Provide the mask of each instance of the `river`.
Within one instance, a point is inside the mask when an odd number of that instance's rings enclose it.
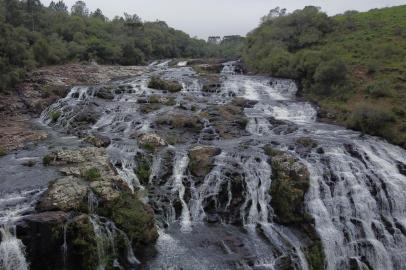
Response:
[[[304,250],[307,241],[297,229],[276,223],[269,192],[272,182],[272,169],[263,148],[266,144],[287,152],[307,166],[310,174],[310,187],[305,197],[305,209],[314,219],[315,229],[325,252],[326,269],[375,269],[379,270],[406,269],[406,174],[406,151],[383,140],[337,126],[318,122],[316,109],[309,103],[296,99],[297,86],[293,81],[259,76],[236,75],[231,64],[226,64],[220,79],[220,86],[214,91],[204,91],[199,75],[183,63],[177,67],[169,67],[168,61],[153,64],[145,74],[109,83],[114,95],[110,100],[99,98],[100,86],[80,86],[72,88],[68,96],[54,104],[42,114],[41,121],[51,135],[46,141],[0,159],[1,176],[0,221],[3,228],[0,246],[0,269],[29,269],[28,262],[23,261],[23,244],[13,236],[13,223],[31,210],[37,197],[59,173],[41,165],[41,158],[49,149],[82,147],[84,143],[72,134],[96,132],[110,138],[112,142],[107,149],[111,161],[122,178],[134,189],[145,189],[145,200],[153,205],[159,230],[159,237],[156,244],[157,253],[144,265],[145,269],[311,269]],[[210,107],[227,105],[235,96],[255,101],[245,108],[246,128],[237,134],[233,125],[226,131],[233,136],[222,136],[206,116],[202,130],[192,133],[189,128],[178,131],[164,128],[156,124],[158,118],[167,115],[197,115]],[[153,132],[170,135],[179,139],[155,154],[148,185],[142,185],[133,169],[138,166],[134,158],[140,151],[140,147],[134,142],[133,133]],[[215,158],[213,168],[198,181],[190,174],[188,149],[196,144],[210,145],[222,150]],[[158,74],[165,78],[180,81],[184,89],[178,93],[164,93],[147,87],[150,76]],[[155,94],[163,95],[174,100],[172,106],[162,106],[146,113],[141,110],[140,100]],[[98,117],[91,125],[78,127],[74,119],[86,109]],[[318,146],[311,150],[298,147],[296,141],[304,137],[316,142]],[[52,120],[50,114],[57,109],[63,112],[55,124]],[[24,166],[29,159],[38,163],[32,167]]]

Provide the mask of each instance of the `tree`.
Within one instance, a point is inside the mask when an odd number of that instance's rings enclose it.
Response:
[[[104,21],[106,21],[106,17],[105,17],[102,12],[98,7],[91,15],[92,17],[102,19]]]
[[[53,10],[58,12],[62,12],[66,13],[68,11],[68,7],[67,6],[63,1],[58,1],[56,4],[53,0],[48,7]]]
[[[131,15],[127,13],[124,13],[124,22],[127,28],[131,30],[129,31],[133,31],[132,32],[137,28],[141,26],[142,26],[142,22],[141,18],[137,15],[135,14]]]
[[[279,17],[284,16],[286,15],[286,11],[287,11],[285,8],[281,9],[280,7],[276,7],[276,8],[270,10],[268,14],[262,17],[261,20],[262,23],[274,20],[274,19]]]
[[[86,17],[89,15],[89,9],[87,7],[85,2],[81,1],[77,1],[72,7],[71,10],[71,14],[75,16]]]

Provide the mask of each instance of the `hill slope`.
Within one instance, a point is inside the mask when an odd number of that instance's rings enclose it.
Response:
[[[296,79],[301,84],[304,97],[319,104],[321,109],[320,116],[363,132],[383,137],[396,144],[406,147],[406,14],[406,5],[396,7],[377,9],[361,13],[350,11],[334,17],[329,17],[314,7],[307,7],[287,15],[281,12],[274,12],[268,16],[264,22],[248,36],[243,57],[249,68],[255,72]]]

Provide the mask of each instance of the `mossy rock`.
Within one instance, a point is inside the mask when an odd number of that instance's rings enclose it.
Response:
[[[49,166],[53,160],[53,157],[50,155],[45,155],[42,160],[44,166]]]
[[[317,141],[314,140],[308,137],[302,137],[296,140],[296,142],[297,144],[307,148],[316,148],[318,145]]]
[[[0,157],[3,156],[7,155],[7,151],[4,147],[0,146]]]
[[[147,157],[146,156],[139,153],[136,157],[137,166],[134,170],[134,171],[137,176],[139,180],[142,185],[147,185],[149,181],[149,179],[151,172],[151,160]]]
[[[199,177],[203,177],[210,172],[214,165],[214,157],[221,153],[221,149],[215,147],[209,146],[196,146],[189,150],[189,158],[190,160],[189,165],[189,169],[194,176]]]
[[[98,259],[97,240],[93,227],[87,215],[81,215],[68,225],[67,230],[68,252],[68,263],[73,264],[67,269],[74,269],[75,267],[78,269],[90,270],[97,269],[98,263],[99,263]]]
[[[61,116],[61,112],[59,111],[54,111],[50,113],[50,117],[52,121],[53,122],[57,122],[57,121],[60,117]]]
[[[172,93],[178,92],[182,90],[182,86],[177,82],[176,81],[172,81],[164,80],[156,76],[153,76],[150,80],[148,86],[149,88],[153,89],[162,90],[166,90]]]
[[[104,203],[103,206],[98,208],[98,213],[113,220],[117,227],[126,233],[136,250],[150,244],[154,243],[158,236],[155,224],[153,211],[148,206],[143,204],[137,197],[137,196],[128,192],[123,192],[120,197],[112,201]]]
[[[325,256],[323,247],[321,241],[314,241],[313,244],[306,248],[305,253],[305,255],[311,269],[312,270],[324,270],[325,268]]]
[[[304,197],[309,187],[310,180],[309,177],[309,173],[306,167],[294,157],[284,153],[271,152],[274,156],[271,157],[272,174],[272,183],[270,191],[272,198],[271,203],[274,210],[280,223],[289,225],[290,224],[308,223],[309,219],[304,210]]]
[[[269,157],[273,157],[279,155],[281,155],[283,152],[272,147],[272,145],[268,144],[263,147],[265,154],[269,156]]]

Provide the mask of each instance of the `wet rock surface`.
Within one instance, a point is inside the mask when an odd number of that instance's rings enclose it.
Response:
[[[188,67],[168,68],[172,61],[161,61],[151,65],[146,73],[97,86],[81,86],[71,89],[67,96],[50,106],[42,115],[42,120],[58,132],[76,134],[83,138],[104,136],[102,140],[91,138],[90,142],[97,145],[109,139],[108,147],[88,147],[78,150],[54,149],[44,161],[61,174],[39,198],[45,202],[44,213],[65,212],[73,215],[60,227],[65,233],[57,233],[58,237],[67,236],[69,269],[80,268],[84,264],[92,266],[110,266],[117,262],[125,269],[214,269],[266,269],[270,267],[277,269],[348,269],[352,267],[380,269],[403,269],[406,264],[403,259],[404,229],[400,218],[405,204],[400,190],[406,189],[404,175],[405,154],[403,150],[372,137],[360,137],[358,133],[314,121],[317,113],[310,104],[294,99],[297,89],[293,81],[256,76],[241,76],[235,63],[224,63],[222,74],[197,73]],[[167,81],[177,81],[183,88],[177,92],[147,87],[153,75]],[[100,249],[100,239],[108,239],[105,235],[115,235],[115,241],[101,241],[107,245]],[[124,258],[131,246],[134,256]],[[81,203],[66,202],[76,197]],[[99,261],[99,250],[106,260]],[[204,92],[205,83],[211,90]]]
[[[152,250],[157,236],[153,215],[150,207],[141,202],[139,198],[117,173],[111,164],[104,149],[90,147],[77,150],[64,150],[53,152],[44,157],[47,166],[56,166],[61,173],[65,176],[51,183],[48,188],[40,197],[36,205],[38,213],[24,217],[18,225],[18,236],[26,243],[28,256],[33,269],[54,269],[58,268],[75,269],[94,269],[103,265],[112,265],[114,260],[130,267],[134,262],[128,261],[129,248],[136,250],[135,254],[141,259],[145,254],[145,250]],[[44,260],[44,256],[49,251],[52,255],[52,260]],[[60,250],[62,245],[65,249],[65,254]],[[110,243],[104,243],[99,241],[113,241]],[[102,262],[100,256],[106,256]],[[106,236],[111,233],[110,239]]]

